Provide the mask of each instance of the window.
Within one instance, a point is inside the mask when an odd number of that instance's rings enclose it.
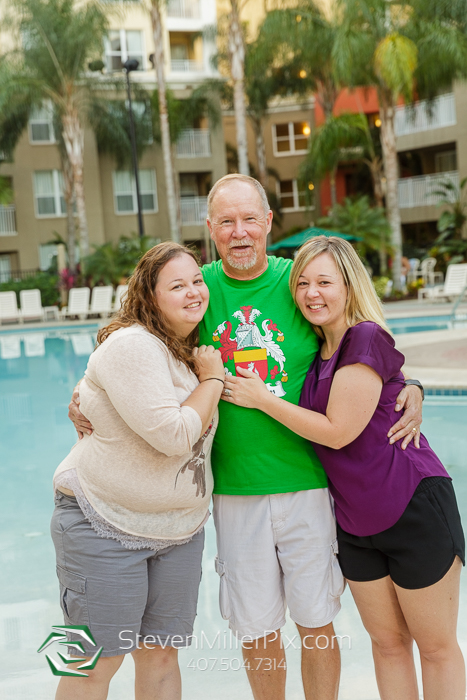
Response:
[[[45,101],[41,107],[37,107],[32,110],[29,121],[29,125],[30,143],[56,143],[53,126],[53,109],[51,101]]]
[[[282,124],[274,124],[272,128],[273,130],[273,147],[275,156],[305,153],[308,147],[308,141],[311,131],[308,122],[290,122]]]
[[[442,152],[435,154],[435,169],[437,173],[453,171],[457,170],[457,163],[456,150]]]
[[[301,210],[305,208],[306,204],[305,199],[305,193],[298,190],[297,179],[289,180],[280,181],[278,185],[278,195],[282,211],[284,212]]]
[[[63,194],[63,177],[61,172],[57,170],[34,171],[34,188],[36,208],[36,217],[45,217],[66,216],[66,206]]]
[[[113,177],[115,204],[115,209],[117,214],[131,214],[137,212],[137,208],[136,187],[133,173],[126,171],[114,171]],[[145,169],[139,170],[139,180],[142,212],[157,212],[158,208],[156,184],[156,175],[154,170]]]
[[[145,68],[142,31],[136,30],[122,30],[111,30],[108,37],[105,41],[105,54],[107,70],[110,72],[121,71],[123,62],[124,63],[129,59],[135,59],[139,61],[138,70],[144,70]]]

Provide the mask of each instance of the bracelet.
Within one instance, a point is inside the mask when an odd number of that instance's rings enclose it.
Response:
[[[405,386],[413,385],[417,386],[420,390],[422,394],[422,402],[424,399],[424,389],[422,385],[418,380],[412,379],[406,379],[404,382]]]
[[[204,381],[202,382],[212,380],[216,380],[220,382],[224,385],[225,385],[225,381],[219,378],[215,377],[211,377],[201,381]]]

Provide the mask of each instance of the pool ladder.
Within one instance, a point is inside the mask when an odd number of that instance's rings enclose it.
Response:
[[[457,310],[459,307],[467,290],[467,286],[466,284],[456,300],[453,306],[450,319],[451,322],[467,320],[467,313],[458,313]]]

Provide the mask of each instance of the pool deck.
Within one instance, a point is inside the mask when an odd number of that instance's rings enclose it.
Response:
[[[467,388],[467,328],[445,330],[423,331],[415,333],[400,334],[395,336],[396,346],[406,357],[404,372],[409,376],[418,379],[426,388],[462,389]],[[418,302],[418,300],[384,303],[385,314],[388,319],[427,316],[450,315],[454,304],[445,302],[433,303]],[[458,314],[467,314],[467,304],[462,304],[458,310]]]

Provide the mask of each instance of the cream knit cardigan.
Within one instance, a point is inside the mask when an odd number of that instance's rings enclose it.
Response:
[[[114,331],[91,355],[80,389],[80,409],[93,425],[94,432],[77,442],[55,472],[54,479],[66,470],[75,469],[84,494],[94,509],[111,525],[135,536],[178,540],[185,539],[198,530],[207,519],[213,481],[210,463],[210,453],[217,424],[217,411],[209,435],[200,436],[202,425],[201,418],[193,408],[181,405],[199,384],[196,376],[173,357],[164,344],[140,325]]]

